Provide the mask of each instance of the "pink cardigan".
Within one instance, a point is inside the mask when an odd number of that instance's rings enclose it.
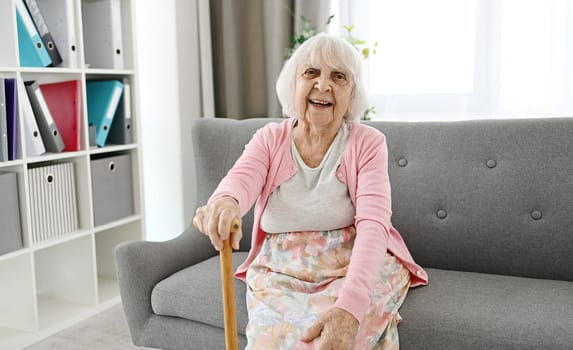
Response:
[[[429,276],[413,259],[400,235],[391,223],[391,198],[388,171],[388,155],[385,136],[374,128],[351,121],[349,136],[340,166],[337,172],[337,177],[348,186],[350,197],[356,209],[355,225],[357,234],[345,282],[341,288],[335,305],[353,314],[357,320],[361,321],[369,305],[371,292],[378,272],[387,251],[396,256],[411,273],[411,286],[427,285]],[[291,132],[295,119],[291,118],[278,123],[270,123],[259,129],[245,148],[244,152],[210,198],[209,202],[222,196],[232,196],[238,201],[242,215],[246,214],[255,201],[253,230],[251,246],[247,259],[237,268],[236,277],[244,281],[247,269],[258,253],[266,234],[260,228],[260,220],[270,194],[280,185],[297,172],[291,152]]]

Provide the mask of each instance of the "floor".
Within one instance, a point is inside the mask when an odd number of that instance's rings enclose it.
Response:
[[[84,321],[43,340],[31,346],[25,348],[25,350],[119,350],[150,349],[152,348],[139,347],[132,345],[126,321],[122,310],[121,305],[117,305]]]

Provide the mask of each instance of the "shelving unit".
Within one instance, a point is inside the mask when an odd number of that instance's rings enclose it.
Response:
[[[69,2],[73,7],[73,27],[75,31],[78,62],[65,62],[59,67],[20,67],[16,18],[16,0],[7,0],[0,3],[0,78],[14,78],[20,81],[37,80],[40,84],[79,79],[81,83],[81,97],[80,150],[75,152],[49,153],[33,157],[26,157],[22,111],[19,107],[18,126],[18,151],[16,160],[0,162],[0,172],[17,173],[23,248],[0,255],[0,349],[20,349],[64,329],[120,302],[113,251],[115,247],[123,241],[144,239],[143,187],[141,181],[141,154],[139,141],[138,84],[134,26],[135,0],[120,0],[124,68],[98,67],[91,64],[85,48],[90,35],[84,32],[82,21],[82,6],[93,0],[37,0],[40,5]],[[30,169],[47,164],[73,163],[77,208],[78,229],[51,239],[35,242],[32,232],[32,204],[29,197],[34,189],[30,182]],[[130,82],[130,91],[133,143],[100,147],[90,146],[86,98],[86,80],[117,79]],[[129,155],[131,160],[131,179],[133,198],[133,214],[99,226],[94,225],[94,198],[91,160],[105,156]],[[27,93],[19,88],[18,95]]]

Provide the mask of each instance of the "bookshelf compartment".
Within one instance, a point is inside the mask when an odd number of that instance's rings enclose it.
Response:
[[[32,262],[30,254],[24,254],[5,260],[0,260],[0,276],[2,276],[2,288],[0,288],[0,327],[8,329],[27,331],[33,331],[37,329],[36,305],[35,300]]]
[[[89,68],[102,69],[130,69],[133,67],[132,60],[133,54],[130,45],[126,45],[132,37],[131,8],[130,2],[123,0],[82,0],[81,7],[84,38],[84,46],[85,62]]]
[[[131,1],[125,0],[81,0],[82,23],[84,38],[84,51],[86,68],[97,69],[133,70],[134,66],[134,51],[132,43],[133,39],[133,18]],[[119,16],[110,16],[111,8],[119,9]],[[95,26],[96,30],[91,29]]]
[[[43,158],[47,155],[76,152],[88,149],[86,132],[87,126],[85,119],[83,89],[83,79],[81,74],[75,73],[56,74],[54,73],[22,73],[24,85],[28,85],[33,81],[37,82],[40,91],[46,103],[47,111],[55,124],[64,144],[64,149],[59,152],[52,152],[46,148],[46,152],[38,156]],[[29,92],[23,91],[24,95],[20,99],[28,98],[28,101],[21,101],[24,103],[30,103]],[[24,133],[24,137],[33,138],[28,133]],[[36,109],[32,109],[35,115],[37,113]],[[37,119],[38,129],[41,125]],[[42,133],[42,138],[45,144],[45,138]]]
[[[121,219],[134,215],[132,163],[130,153],[123,154],[104,154],[92,156],[91,163],[91,167],[93,198],[94,223],[96,227]]]
[[[36,0],[39,7],[44,17],[46,24],[50,31],[57,49],[61,57],[62,61],[57,67],[68,68],[78,68],[80,60],[80,50],[78,38],[79,28],[76,18],[76,0]]]
[[[85,236],[77,239],[36,251],[34,255],[35,259],[35,269],[39,318],[40,328],[46,328],[87,311],[96,304],[95,270],[93,241],[91,236]]]
[[[100,74],[88,74],[86,77],[86,84],[90,84],[94,82],[105,80],[110,81],[118,81],[123,85],[121,95],[116,108],[114,106],[115,113],[112,121],[110,125],[110,129],[103,147],[96,146],[95,135],[90,135],[90,147],[93,149],[107,149],[105,148],[121,145],[129,145],[136,142],[135,123],[133,123],[133,113],[134,109],[133,104],[134,97],[132,88],[133,84],[131,75],[121,74],[113,74],[104,73]],[[97,130],[97,124],[90,122],[89,127]],[[88,120],[91,120],[90,113],[89,103],[88,106]],[[88,103],[90,98],[88,94]]]
[[[115,257],[114,252],[116,247],[123,242],[138,239],[141,229],[141,221],[137,221],[96,233],[95,239],[96,245],[96,253],[99,303],[108,301],[119,296],[119,292],[117,282],[117,272],[115,264]]]

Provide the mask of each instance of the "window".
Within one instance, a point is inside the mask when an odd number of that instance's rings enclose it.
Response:
[[[372,105],[377,109],[376,119],[411,120],[449,120],[483,118],[493,118],[573,116],[573,0],[403,0],[399,1],[385,0],[354,1],[339,0],[339,17],[342,24],[354,24],[354,36],[368,40],[372,48],[374,41],[378,43],[377,53],[365,61]]]

